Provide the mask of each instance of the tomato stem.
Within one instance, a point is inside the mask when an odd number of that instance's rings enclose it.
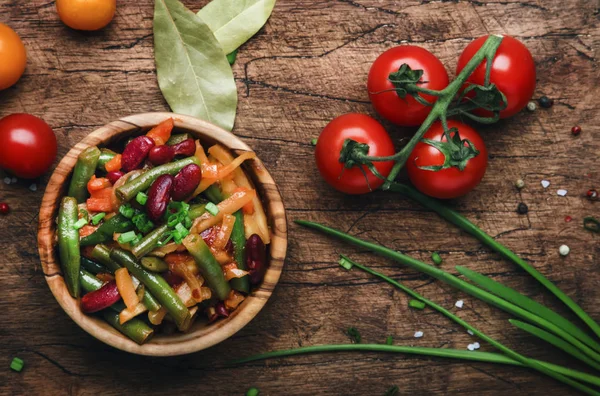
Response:
[[[411,139],[404,148],[393,156],[388,157],[384,160],[389,160],[393,159],[396,162],[382,187],[383,190],[388,190],[407,160],[413,149],[433,123],[439,119],[444,123],[446,120],[448,109],[454,98],[461,89],[470,75],[475,71],[482,61],[487,60],[487,69],[491,69],[492,61],[503,37],[498,35],[490,35],[483,45],[452,82],[445,88],[436,95],[438,99],[433,106],[428,116]],[[375,161],[371,156],[368,160]],[[417,87],[419,91],[424,88]],[[488,74],[486,69],[486,80]]]

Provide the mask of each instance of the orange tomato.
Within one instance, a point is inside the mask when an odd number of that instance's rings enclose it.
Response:
[[[63,23],[72,28],[78,30],[92,31],[101,29],[110,23],[114,16],[116,9],[116,0],[57,0],[56,3],[58,14]]]
[[[7,25],[0,23],[0,59],[3,59],[0,63],[0,90],[5,89],[15,84],[24,72],[27,58],[25,48],[18,34]]]

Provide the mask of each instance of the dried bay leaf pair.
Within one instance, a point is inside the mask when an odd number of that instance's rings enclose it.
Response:
[[[275,0],[213,0],[195,15],[178,0],[156,0],[154,18],[154,37],[155,57],[159,87],[172,110],[177,113],[195,116],[206,120],[227,130],[231,130],[234,124],[237,104],[237,91],[231,68],[225,55],[234,51],[256,33],[267,21],[275,4]]]

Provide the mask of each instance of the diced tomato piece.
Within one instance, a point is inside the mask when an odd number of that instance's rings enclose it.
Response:
[[[99,227],[88,225],[84,225],[83,227],[79,229],[79,236],[82,238],[90,235]]]
[[[92,175],[92,178],[88,181],[87,188],[91,195],[95,191],[101,190],[113,186],[107,178],[98,178],[94,175]]]

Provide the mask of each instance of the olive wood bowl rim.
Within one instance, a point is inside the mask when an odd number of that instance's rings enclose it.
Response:
[[[189,116],[165,112],[156,112],[131,115],[109,123],[93,131],[73,147],[61,160],[52,174],[47,185],[39,212],[38,247],[42,269],[50,290],[64,311],[84,330],[97,339],[118,349],[135,354],[151,356],[174,356],[196,352],[218,344],[236,333],[252,320],[265,305],[281,275],[287,248],[287,225],[284,207],[280,193],[273,179],[258,157],[245,164],[245,172],[254,184],[264,206],[271,233],[267,269],[263,281],[229,317],[199,328],[195,324],[188,333],[176,333],[169,335],[157,335],[145,344],[139,345],[122,334],[100,318],[82,313],[79,304],[79,299],[72,298],[68,292],[60,268],[55,247],[55,239],[56,219],[59,203],[66,190],[66,185],[79,154],[89,146],[102,146],[148,129],[169,118],[173,118],[176,128],[183,129],[198,138],[220,143],[236,155],[253,150],[236,136],[208,122]]]

